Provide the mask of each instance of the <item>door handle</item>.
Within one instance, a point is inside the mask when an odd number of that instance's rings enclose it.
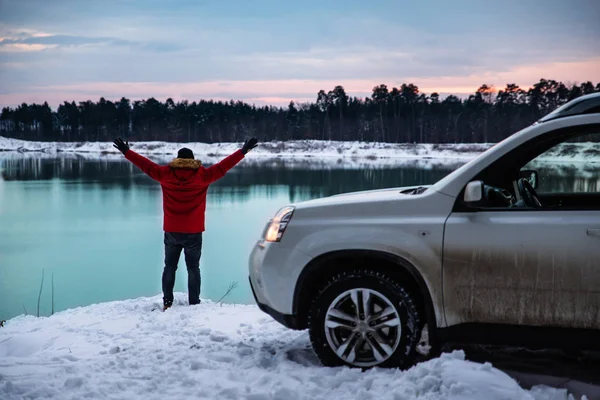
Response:
[[[600,237],[600,229],[587,229],[587,235],[590,236]]]

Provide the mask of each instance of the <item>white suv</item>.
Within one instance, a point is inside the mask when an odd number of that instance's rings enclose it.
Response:
[[[600,164],[589,170],[590,162],[600,163],[600,92],[575,99],[525,129],[504,140],[431,186],[387,189],[345,194],[298,203],[282,208],[266,226],[263,236],[252,250],[249,263],[250,282],[258,307],[291,329],[308,329],[314,350],[325,366],[346,365],[357,367],[408,367],[414,362],[421,339],[427,339],[435,351],[442,343],[459,342],[555,347],[566,343],[587,349],[600,346]],[[567,186],[561,183],[564,156],[578,150],[589,162],[578,164],[591,175]]]

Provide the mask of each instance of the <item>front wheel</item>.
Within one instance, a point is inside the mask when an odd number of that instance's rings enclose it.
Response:
[[[310,310],[308,325],[311,342],[316,354],[324,365],[331,366],[344,365],[363,368],[380,367],[409,367],[413,363],[419,338],[420,326],[420,316],[412,296],[404,287],[385,274],[369,270],[355,270],[337,274],[324,287],[315,299]]]

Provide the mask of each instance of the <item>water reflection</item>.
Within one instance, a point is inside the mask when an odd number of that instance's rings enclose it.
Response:
[[[266,197],[280,191],[282,185],[286,187],[291,201],[295,201],[347,192],[390,187],[418,185],[434,183],[461,165],[461,161],[448,164],[430,164],[405,162],[400,164],[382,166],[376,163],[366,164],[358,168],[345,168],[332,163],[319,165],[316,161],[306,160],[300,163],[278,159],[266,161],[245,162],[231,171],[213,186],[211,192],[219,194],[219,198],[230,198],[236,201],[242,201],[250,196],[252,187],[263,187]],[[0,152],[0,169],[2,178],[6,181],[21,181],[62,179],[66,185],[74,182],[93,185],[102,190],[118,189],[128,190],[135,186],[139,188],[148,187],[159,188],[154,182],[123,158],[93,159],[69,155],[53,158],[25,157],[3,158]],[[596,192],[600,186],[600,163],[543,163],[535,166],[540,176],[540,190],[544,192]]]
[[[452,171],[457,165],[445,165],[428,168],[407,164],[382,168],[374,164],[370,167],[349,169],[339,168],[314,169],[308,161],[304,166],[287,167],[285,161],[277,162],[242,164],[229,172],[226,176],[211,187],[211,193],[216,193],[218,198],[230,198],[240,202],[249,197],[253,187],[264,187],[264,195],[269,196],[276,191],[275,187],[286,186],[291,201],[362,190],[433,183]],[[92,185],[102,190],[119,189],[130,190],[133,186],[159,188],[154,182],[125,160],[100,161],[84,159],[62,158],[49,159],[23,158],[2,161],[2,176],[5,181],[21,181],[62,179],[66,184],[76,182]]]

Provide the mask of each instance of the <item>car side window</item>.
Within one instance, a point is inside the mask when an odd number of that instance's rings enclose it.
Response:
[[[554,146],[536,157],[521,168],[520,176],[528,179],[539,196],[591,194],[600,192],[600,132],[575,137],[564,141]]]
[[[467,212],[488,211],[566,210],[600,210],[600,124],[579,125],[548,132],[517,147],[500,158],[472,178],[457,200],[454,210]]]

